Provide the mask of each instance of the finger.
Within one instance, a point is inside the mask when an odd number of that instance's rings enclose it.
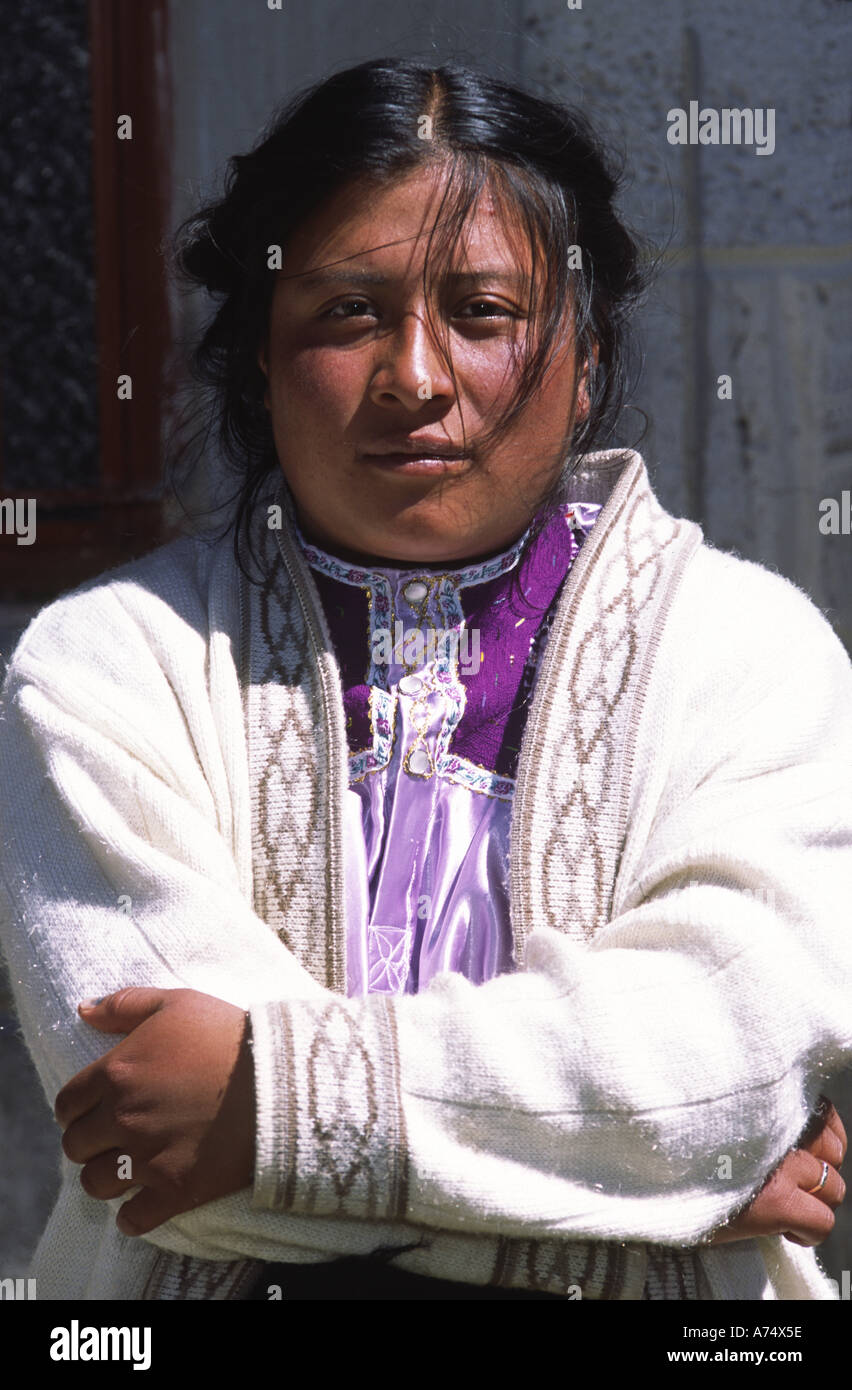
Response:
[[[834,1106],[827,1098],[823,1098],[826,1106],[825,1112],[827,1128],[839,1139],[842,1148],[840,1162],[844,1161],[847,1150],[848,1144],[847,1133],[841,1117]],[[834,1166],[839,1166],[836,1162]]]
[[[127,987],[96,1001],[85,1001],[77,1006],[85,1022],[103,1032],[110,1033],[128,1033],[164,1006],[167,995],[173,991],[143,987]]]
[[[820,1161],[824,1160],[829,1162],[833,1167],[838,1168],[843,1161],[845,1149],[837,1133],[832,1129],[827,1127],[822,1130],[808,1143],[801,1146],[803,1150]]]
[[[836,1108],[827,1096],[820,1095],[817,1109],[812,1117],[813,1130],[811,1135],[815,1136],[821,1129],[828,1129],[838,1138],[842,1146],[844,1158],[848,1144],[848,1140],[845,1127]],[[811,1133],[809,1124],[809,1138]]]
[[[801,1192],[799,1198],[793,1205],[785,1236],[796,1243],[808,1246],[819,1245],[831,1232],[835,1223],[835,1217],[832,1208],[814,1197]]]
[[[98,1059],[76,1074],[57,1094],[54,1105],[54,1115],[60,1127],[64,1130],[74,1121],[92,1109],[100,1100],[102,1089],[101,1059]]]
[[[825,1159],[837,1167],[842,1163],[846,1153],[847,1143],[846,1132],[837,1110],[826,1096],[820,1096],[818,1106],[810,1118],[799,1142],[799,1148],[813,1154],[820,1159]]]
[[[146,1187],[122,1204],[116,1218],[116,1224],[121,1233],[130,1236],[138,1236],[146,1234],[177,1214],[181,1208],[176,1206],[163,1195],[152,1189]]]
[[[811,1246],[821,1243],[834,1226],[833,1208],[839,1204],[845,1192],[843,1181],[839,1174],[829,1166],[825,1183],[819,1194],[810,1194],[809,1189],[818,1186],[824,1165],[806,1150],[797,1149],[790,1152],[740,1219],[747,1224],[750,1234],[773,1234],[782,1230],[795,1243]]]
[[[107,1200],[121,1195],[140,1181],[140,1176],[133,1177],[134,1166],[130,1156],[114,1149],[100,1154],[85,1164],[80,1174],[80,1182],[88,1196],[102,1200]]]
[[[64,1132],[61,1144],[63,1152],[72,1162],[82,1164],[121,1145],[122,1137],[117,1127],[113,1109],[99,1100],[91,1110],[72,1122]]]
[[[846,1187],[844,1180],[834,1167],[829,1163],[824,1183],[822,1182],[823,1170],[823,1165],[814,1160],[814,1167],[809,1170],[814,1179],[806,1185],[807,1179],[800,1183],[800,1188],[805,1195],[817,1198],[828,1206],[835,1208],[841,1205],[845,1197]]]

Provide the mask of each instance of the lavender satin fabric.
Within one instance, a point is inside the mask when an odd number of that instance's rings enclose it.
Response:
[[[496,557],[450,571],[437,567],[360,569],[334,557],[297,535],[319,590],[342,675],[351,778],[345,808],[348,994],[417,992],[443,971],[457,971],[476,984],[513,968],[508,889],[509,828],[517,758],[540,656],[563,582],[601,507],[574,503],[552,516],[519,564],[525,537]]]

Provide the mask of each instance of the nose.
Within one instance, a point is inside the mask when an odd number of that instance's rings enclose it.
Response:
[[[402,316],[396,328],[377,339],[377,357],[370,385],[370,400],[379,405],[402,404],[412,411],[420,409],[425,401],[436,399],[454,400],[455,392],[451,376],[432,336],[428,323],[420,312],[410,311]]]

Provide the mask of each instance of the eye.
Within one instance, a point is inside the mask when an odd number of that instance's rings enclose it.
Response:
[[[349,309],[355,306],[365,306],[369,307],[369,302],[365,299],[357,297],[351,297],[348,299],[341,301],[323,315],[322,317],[342,319],[348,319],[364,317],[364,313],[342,313],[339,311]]]
[[[470,316],[476,319],[505,317],[512,318],[518,317],[509,307],[501,303],[481,298],[470,302],[465,306],[465,310],[474,310],[485,309],[487,313],[475,313]],[[460,312],[459,317],[468,317],[464,310]]]

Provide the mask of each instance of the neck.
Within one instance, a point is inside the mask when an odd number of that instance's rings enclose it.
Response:
[[[392,557],[380,554],[363,552],[323,540],[308,526],[303,525],[301,518],[296,517],[298,526],[307,541],[318,548],[350,564],[365,568],[387,568],[396,570],[415,569],[423,571],[457,569],[483,562],[494,556],[500,555],[517,543],[527,528],[498,547],[469,553],[457,557],[428,559],[404,557]]]

